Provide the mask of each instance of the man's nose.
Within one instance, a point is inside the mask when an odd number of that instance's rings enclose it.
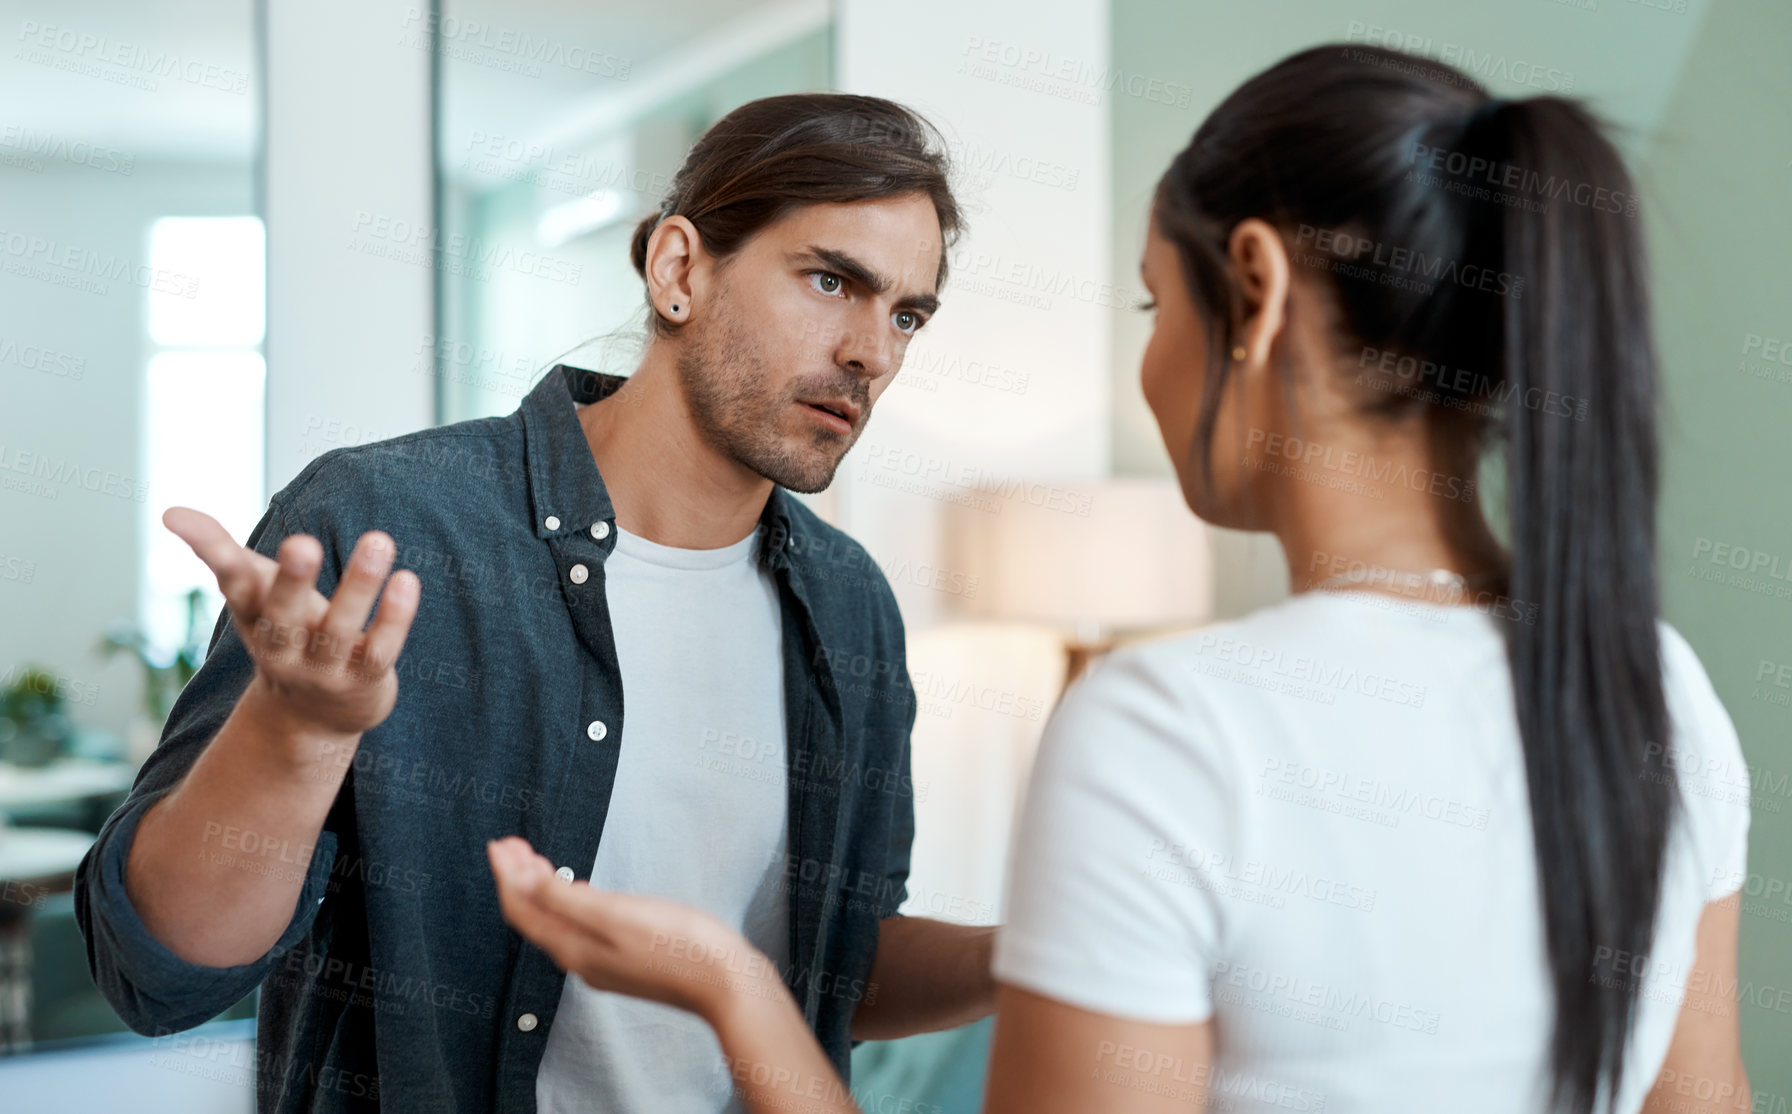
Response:
[[[882,324],[884,315],[881,310],[874,309],[854,317],[843,331],[836,347],[836,363],[865,379],[875,379],[883,375],[890,369],[895,358],[895,344],[888,327]]]

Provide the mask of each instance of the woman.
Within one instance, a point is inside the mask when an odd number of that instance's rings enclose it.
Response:
[[[1141,271],[1157,311],[1141,380],[1192,511],[1211,524],[1276,533],[1289,562],[1292,598],[1239,620],[1115,652],[1071,688],[1048,726],[1029,790],[994,971],[1001,984],[984,1109],[1001,1114],[1192,1109],[1372,1111],[1748,1109],[1732,991],[1748,814],[1744,767],[1734,730],[1686,641],[1656,617],[1654,357],[1635,196],[1619,157],[1579,105],[1553,96],[1501,101],[1455,70],[1375,48],[1327,46],[1296,54],[1247,82],[1212,113],[1158,183]],[[697,909],[554,883],[547,862],[513,838],[490,848],[506,917],[589,984],[685,1006],[715,1026],[748,1110],[855,1110],[776,975],[738,936]],[[1476,463],[1491,447],[1504,449],[1504,523],[1483,518]]]

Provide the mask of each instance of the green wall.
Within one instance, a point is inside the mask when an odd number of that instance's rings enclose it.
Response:
[[[1194,87],[1185,111],[1117,96],[1112,103],[1116,277],[1136,274],[1150,191],[1162,170],[1217,101],[1247,77],[1296,49],[1349,36],[1353,24],[1390,27],[1430,40],[1436,53],[1448,43],[1574,73],[1574,90],[1619,126],[1618,140],[1637,172],[1647,212],[1665,384],[1665,487],[1661,510],[1663,613],[1694,646],[1738,729],[1756,783],[1741,944],[1743,1046],[1760,1110],[1786,1109],[1792,1095],[1792,953],[1792,884],[1792,708],[1771,702],[1792,692],[1772,683],[1792,658],[1792,366],[1760,358],[1771,342],[1792,342],[1792,5],[1780,0],[1717,0],[1668,11],[1631,0],[1600,0],[1590,9],[1549,0],[1361,0],[1346,6],[1319,0],[1261,0],[1250,5],[1204,0],[1114,0],[1113,65]],[[1118,311],[1114,339],[1114,467],[1118,473],[1168,475],[1170,468],[1136,379],[1149,322],[1140,315]],[[1272,537],[1215,532],[1221,616],[1238,614],[1286,594],[1280,548]],[[1782,579],[1758,574],[1780,597],[1695,575],[1695,564],[1710,570],[1719,543],[1760,555]],[[1539,91],[1492,79],[1494,92],[1513,97]]]

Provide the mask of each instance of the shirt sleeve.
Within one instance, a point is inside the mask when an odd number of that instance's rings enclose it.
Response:
[[[1705,884],[1705,901],[1717,901],[1734,893],[1746,882],[1748,834],[1751,820],[1752,781],[1736,729],[1694,650],[1679,632],[1664,622],[1660,628],[1666,690],[1674,738],[1664,757],[1668,767],[1677,777],[1685,820]]]
[[[101,993],[133,1031],[150,1036],[190,1029],[224,1011],[257,988],[278,957],[309,932],[335,860],[336,833],[322,830],[291,920],[280,940],[261,958],[244,966],[212,967],[187,962],[150,934],[125,890],[125,868],[137,827],[145,812],[180,781],[229,716],[253,674],[253,664],[225,608],[220,613],[205,660],[177,698],[158,745],[144,763],[125,802],[109,818],[77,868],[73,897],[76,919],[84,939],[90,972]],[[248,539],[248,547],[272,558],[286,534],[284,515],[276,496]],[[334,582],[331,548],[326,544],[320,587]]]
[[[1196,708],[1191,680],[1162,646],[1147,645],[1113,651],[1070,687],[1045,729],[1021,811],[1007,891],[1007,921],[997,936],[993,971],[998,980],[1092,1011],[1160,1024],[1194,1024],[1212,1015],[1211,974],[1225,928],[1212,867],[1230,859],[1236,839],[1236,762],[1227,756],[1211,720]]]

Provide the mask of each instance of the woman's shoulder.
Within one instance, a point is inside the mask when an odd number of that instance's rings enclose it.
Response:
[[[1658,619],[1664,692],[1670,719],[1670,739],[1646,742],[1646,759],[1677,781],[1690,841],[1705,884],[1705,900],[1715,900],[1735,890],[1745,882],[1747,834],[1750,824],[1755,782],[1742,750],[1738,733],[1693,645],[1671,623]]]
[[[1303,618],[1289,600],[1237,618],[1211,623],[1195,629],[1123,644],[1097,658],[1065,691],[1044,732],[1041,757],[1089,770],[1128,761],[1170,777],[1179,774],[1228,779],[1249,761],[1238,749],[1255,736],[1247,727],[1250,712],[1239,705],[1263,698],[1260,688],[1225,681],[1213,664],[1227,654],[1254,657],[1300,645]]]

